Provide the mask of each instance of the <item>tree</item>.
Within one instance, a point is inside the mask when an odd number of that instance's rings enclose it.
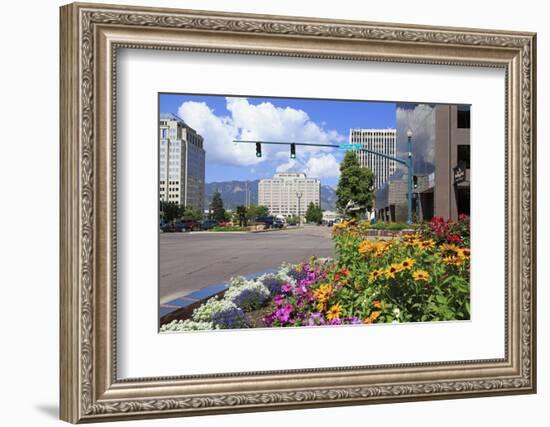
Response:
[[[224,221],[225,217],[225,210],[223,206],[223,201],[220,192],[216,190],[216,191],[213,195],[211,204],[210,205],[211,215],[211,219],[218,221]]]
[[[374,174],[369,168],[361,167],[354,152],[348,150],[340,166],[340,177],[336,192],[337,197],[336,206],[340,213],[354,217],[357,217],[372,209],[374,198]]]
[[[236,207],[236,214],[238,218],[239,224],[239,226],[244,227],[242,226],[247,226],[247,210],[246,206],[242,205]]]
[[[291,226],[293,226],[297,225],[299,221],[299,217],[296,215],[292,215],[287,218],[287,224]]]
[[[174,202],[160,201],[160,207],[163,217],[166,222],[171,222],[181,217],[183,213],[184,208],[176,203]]]
[[[251,204],[247,209],[247,216],[248,220],[253,221],[258,217],[265,216],[269,215],[269,210],[266,206],[260,205]]]
[[[203,215],[201,211],[190,206],[187,206],[183,211],[182,215],[182,219],[189,220],[193,220],[198,221],[202,219]]]
[[[319,224],[322,222],[322,218],[323,216],[321,208],[316,205],[315,203],[311,202],[309,203],[305,216],[306,222]]]
[[[263,205],[259,205],[258,207],[257,205],[257,215],[260,216],[265,216],[269,215],[269,211],[268,207]]]

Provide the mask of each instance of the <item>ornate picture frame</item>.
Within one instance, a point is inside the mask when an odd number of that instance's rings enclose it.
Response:
[[[270,410],[529,393],[536,392],[536,115],[536,35],[531,33],[419,26],[348,21],[75,3],[60,8],[61,33],[60,128],[61,141],[60,262],[60,351],[61,419],[71,423]],[[116,222],[116,61],[118,48],[147,49],[388,62],[501,68],[506,72],[505,103],[506,107],[505,222],[505,357],[501,359],[278,371],[119,380],[117,376],[116,291],[117,245]]]

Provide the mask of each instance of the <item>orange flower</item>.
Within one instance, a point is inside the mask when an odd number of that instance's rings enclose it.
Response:
[[[377,300],[376,300],[374,301],[373,301],[372,305],[376,308],[381,308],[381,302]]]
[[[379,311],[373,311],[370,316],[370,317],[373,322],[380,316],[381,312]]]

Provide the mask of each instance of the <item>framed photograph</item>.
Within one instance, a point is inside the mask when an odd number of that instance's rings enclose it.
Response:
[[[61,418],[72,423],[161,417],[531,393],[536,392],[536,212],[535,151],[536,35],[529,33],[103,5],[72,4],[61,7],[61,241],[60,325]]]

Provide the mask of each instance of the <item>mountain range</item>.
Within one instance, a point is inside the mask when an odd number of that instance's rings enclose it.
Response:
[[[234,209],[240,205],[245,205],[247,197],[246,194],[248,189],[248,200],[249,204],[258,204],[258,189],[259,179],[252,181],[235,181],[213,182],[205,184],[206,200],[206,204],[205,209],[208,209],[211,202],[213,194],[219,190],[226,209]],[[335,211],[336,196],[335,189],[327,185],[321,185],[321,208],[324,210]]]

